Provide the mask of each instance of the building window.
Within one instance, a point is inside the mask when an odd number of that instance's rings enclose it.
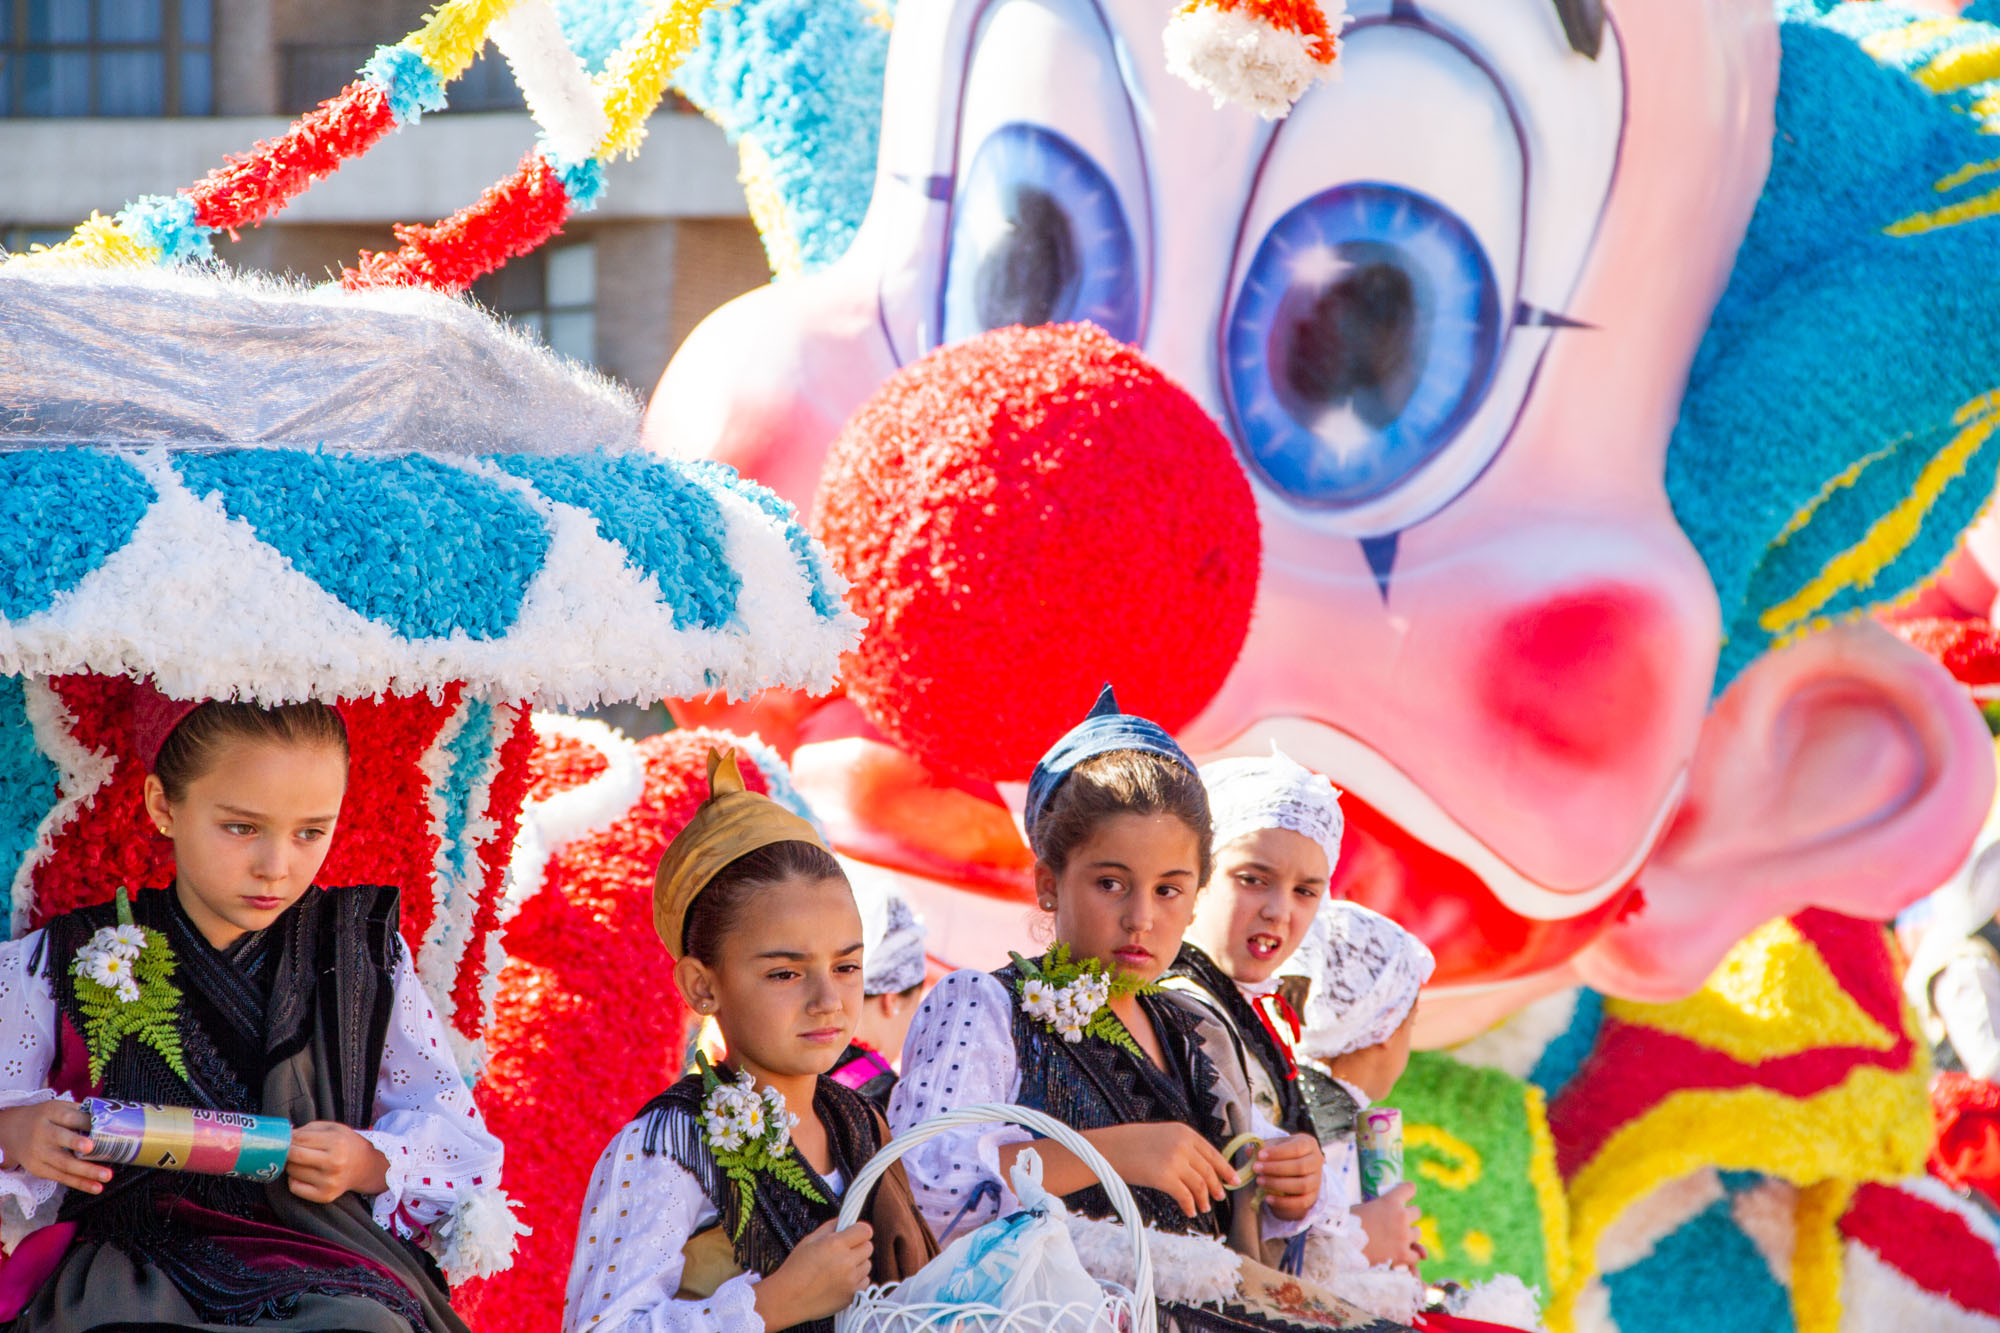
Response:
[[[212,115],[212,0],[0,0],[0,115],[31,117],[130,117]]]
[[[587,364],[596,360],[595,281],[595,252],[592,243],[582,242],[542,248],[517,258],[473,285],[472,295],[491,310],[520,327],[536,333],[556,352]]]
[[[52,248],[69,239],[74,229],[69,227],[43,228],[0,225],[0,251],[9,254],[27,253],[33,247],[39,245]]]
[[[312,110],[357,79],[361,68],[380,48],[372,43],[344,41],[318,41],[286,44],[280,48],[282,111],[296,115]],[[511,68],[495,48],[488,45],[461,76],[447,87],[449,112],[516,111],[524,108],[524,99],[513,78]]]

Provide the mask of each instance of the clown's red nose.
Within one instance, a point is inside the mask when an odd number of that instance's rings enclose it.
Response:
[[[848,694],[883,733],[930,763],[994,781],[1023,779],[1040,753],[1085,712],[1102,682],[1114,683],[1122,706],[1173,729],[1189,721],[1219,689],[1242,649],[1259,576],[1260,539],[1253,495],[1228,442],[1194,400],[1137,352],[1088,324],[1001,329],[942,349],[891,377],[850,421],[831,449],[815,506],[815,528],[836,567],[856,585],[848,600],[870,623],[842,670]]]

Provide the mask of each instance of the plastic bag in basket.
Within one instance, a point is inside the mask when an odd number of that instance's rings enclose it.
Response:
[[[952,1242],[920,1271],[881,1298],[889,1304],[932,1307],[931,1326],[966,1333],[1017,1326],[1008,1316],[1037,1315],[1033,1326],[1068,1333],[1104,1333],[1121,1325],[1105,1289],[1085,1269],[1070,1238],[1065,1205],[1041,1185],[1041,1160],[1032,1149],[1020,1154],[1009,1176],[1021,1210],[986,1224]],[[946,1315],[942,1307],[962,1307],[963,1314]]]

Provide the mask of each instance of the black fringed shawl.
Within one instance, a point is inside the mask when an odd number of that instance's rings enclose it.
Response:
[[[272,924],[226,950],[215,950],[190,921],[172,889],[142,891],[131,902],[134,923],[163,933],[174,955],[185,1081],[145,1042],[127,1038],[112,1057],[94,1094],[116,1099],[259,1114],[267,1074],[322,1034],[337,1067],[327,1071],[334,1105],[317,1108],[323,1117],[365,1130],[373,1120],[373,1098],[401,954],[398,890],[373,886],[311,890]],[[79,1239],[110,1242],[162,1271],[207,1321],[233,1324],[286,1316],[304,1293],[368,1297],[422,1328],[428,1327],[422,1306],[403,1285],[365,1265],[253,1269],[193,1227],[168,1220],[168,1211],[181,1203],[240,1219],[271,1223],[264,1183],[220,1177],[122,1166],[101,1195],[69,1191],[58,1216],[79,1225]],[[60,1012],[79,1033],[86,1027],[70,969],[75,953],[102,927],[118,924],[114,903],[67,913],[50,921],[30,970],[46,969]],[[406,1245],[412,1259],[434,1274],[427,1256]],[[88,1076],[56,1071],[78,1084]]]
[[[1278,1095],[1280,1113],[1276,1118],[1277,1125],[1290,1133],[1313,1133],[1313,1124],[1292,1065],[1252,1004],[1244,997],[1240,988],[1201,948],[1184,943],[1167,975],[1188,979],[1212,999],[1236,1033],[1240,1048],[1261,1063]]]
[[[761,1181],[753,1194],[753,1211],[745,1223],[737,1187],[724,1173],[707,1146],[701,1126],[703,1080],[691,1073],[648,1102],[635,1117],[646,1122],[641,1151],[650,1157],[665,1153],[693,1176],[717,1211],[740,1266],[766,1276],[776,1271],[804,1237],[838,1215],[841,1198],[795,1149],[792,1155],[823,1200],[817,1203],[778,1181]],[[813,1109],[827,1130],[835,1170],[849,1183],[884,1143],[879,1120],[863,1096],[822,1076],[817,1079]],[[829,1319],[795,1326],[804,1330],[832,1330]]]
[[[1213,1091],[1219,1075],[1198,1041],[1194,1017],[1164,995],[1140,995],[1138,1002],[1151,1021],[1166,1060],[1165,1068],[1099,1038],[1069,1044],[1042,1022],[1022,1013],[1018,969],[1012,963],[994,973],[1005,987],[1013,1007],[1013,1031],[1020,1078],[1019,1103],[1040,1110],[1081,1131],[1134,1123],[1175,1122],[1189,1125],[1220,1150],[1226,1138]],[[1165,1232],[1227,1235],[1230,1217],[1229,1198],[1191,1219],[1164,1191],[1135,1186],[1131,1190],[1145,1221]],[[1099,1219],[1116,1217],[1107,1193],[1098,1185],[1064,1196],[1064,1203],[1074,1211]]]

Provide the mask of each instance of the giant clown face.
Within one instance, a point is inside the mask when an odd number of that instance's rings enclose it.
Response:
[[[1754,924],[1809,903],[1882,916],[1949,875],[1988,806],[1993,778],[1984,729],[1941,670],[1868,623],[1821,630],[1759,659],[1713,699],[1721,631],[1715,582],[1670,507],[1662,476],[1691,361],[1725,285],[1769,168],[1780,53],[1769,0],[1626,0],[1612,9],[1593,59],[1547,0],[1367,0],[1352,6],[1337,78],[1314,86],[1282,122],[1214,104],[1167,72],[1158,0],[904,0],[894,23],[875,196],[856,244],[831,268],[750,294],[703,324],[667,371],[648,422],[656,448],[722,459],[807,504],[834,439],[875,388],[939,348],[1008,325],[1093,321],[1184,386],[1220,427],[1245,477],[1262,555],[1249,626],[1232,668],[1178,732],[1200,758],[1280,747],[1345,789],[1350,832],[1335,886],[1422,932],[1440,960],[1424,1038],[1446,1041],[1541,991],[1580,980],[1639,999],[1684,994]],[[848,852],[927,882],[1005,891],[1023,855],[996,812],[1024,771],[970,783],[884,739],[895,728],[837,701],[800,726],[795,766]],[[925,893],[942,953],[972,963],[1020,933],[1018,906]]]

